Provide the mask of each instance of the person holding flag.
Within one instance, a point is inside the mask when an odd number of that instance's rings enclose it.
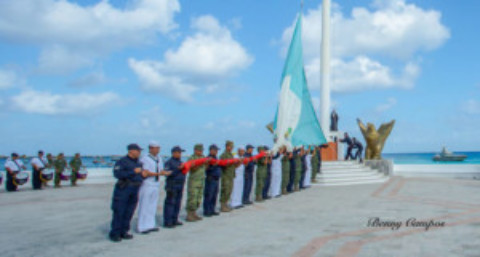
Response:
[[[208,164],[203,162],[203,164],[192,167],[188,176],[187,189],[187,204],[186,208],[187,212],[187,216],[186,221],[193,222],[201,220],[202,218],[198,216],[196,212],[201,204],[204,188],[205,178],[205,174]],[[196,144],[194,147],[194,153],[189,159],[189,161],[198,160],[204,158],[203,151],[203,144]]]

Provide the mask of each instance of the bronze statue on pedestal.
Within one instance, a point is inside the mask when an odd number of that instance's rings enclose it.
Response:
[[[395,123],[395,120],[381,125],[377,131],[372,123],[367,123],[367,127],[363,124],[361,120],[357,118],[357,122],[362,133],[365,139],[367,145],[365,153],[365,160],[381,160],[381,153],[383,149],[385,142],[387,138],[391,132]]]

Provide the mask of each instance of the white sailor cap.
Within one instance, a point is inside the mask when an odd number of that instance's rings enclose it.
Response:
[[[156,141],[153,140],[149,142],[149,147],[160,147],[160,144]]]

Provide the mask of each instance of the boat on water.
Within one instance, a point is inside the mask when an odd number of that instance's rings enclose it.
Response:
[[[446,149],[444,146],[441,153],[434,156],[433,159],[434,161],[445,162],[456,162],[463,161],[468,157],[465,155],[458,155],[451,152]]]

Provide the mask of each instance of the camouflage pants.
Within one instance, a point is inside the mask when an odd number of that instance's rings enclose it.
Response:
[[[288,167],[282,167],[282,181],[281,188],[286,190],[290,179],[290,171],[289,167],[290,165],[288,163]]]
[[[313,181],[315,179],[319,169],[318,170],[318,165],[314,164],[312,164],[312,168],[311,179]]]
[[[267,170],[265,169],[257,169],[256,180],[256,196],[261,196],[263,195],[263,191],[264,185],[267,175]]]
[[[300,184],[302,169],[302,167],[301,166],[297,166],[295,170],[294,186],[299,186]]]
[[[71,179],[71,183],[72,185],[76,185],[77,177],[77,172],[79,171],[73,170],[72,169]]]
[[[189,211],[196,211],[199,207],[202,201],[204,185],[204,178],[200,178],[202,179],[189,180],[188,182],[187,197],[187,203],[186,210]]]
[[[224,203],[224,204],[228,203],[229,200],[233,189],[233,183],[234,177],[232,176],[226,175],[222,175],[221,180],[221,188],[220,203]]]
[[[61,181],[60,176],[61,172],[55,172],[54,177],[54,184],[55,186],[59,186]]]

